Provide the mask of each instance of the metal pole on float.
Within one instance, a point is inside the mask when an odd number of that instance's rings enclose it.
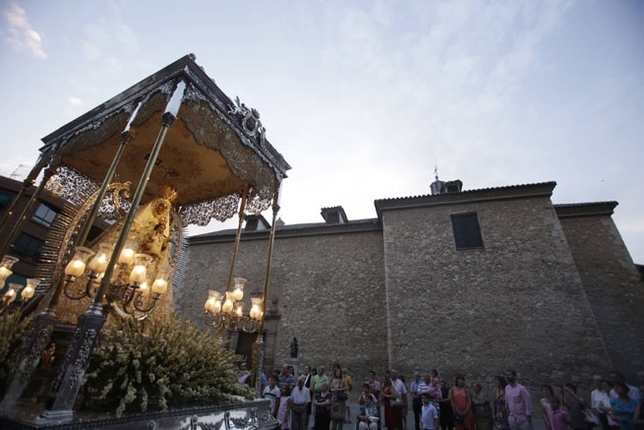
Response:
[[[103,199],[112,180],[121,158],[127,144],[132,138],[130,131],[131,123],[135,118],[141,105],[140,101],[132,114],[126,126],[121,135],[121,141],[118,149],[107,172],[100,189],[97,194],[96,199],[85,221],[83,228],[74,242],[74,246],[78,245],[83,246],[90,232]],[[56,288],[48,306],[44,312],[49,314],[55,308],[62,294],[64,285],[61,279],[61,282],[56,282]]]
[[[125,128],[121,134],[121,141],[118,149],[106,174],[93,206],[87,218],[84,226],[76,241],[76,245],[83,246],[88,236],[100,207],[101,203],[114,176],[117,167],[127,144],[131,141],[133,136],[130,131],[131,125],[137,114],[143,102],[139,102],[131,115]]]
[[[239,246],[244,218],[244,213],[248,196],[249,186],[250,185],[246,184],[243,192],[238,215],[239,219],[236,235],[227,282],[226,291],[228,293],[231,289],[232,280],[234,273],[234,267]],[[223,324],[218,327],[218,335],[223,341],[227,340],[229,333],[228,329]]]
[[[253,345],[253,368],[255,372],[255,387],[261,396],[262,375],[263,371],[264,351],[263,334],[266,306],[267,294],[272,258],[273,247],[278,213],[280,208],[279,201],[281,190],[281,181],[273,199],[273,214],[270,234],[269,239],[268,253],[264,279],[262,303],[262,313],[256,341]]]

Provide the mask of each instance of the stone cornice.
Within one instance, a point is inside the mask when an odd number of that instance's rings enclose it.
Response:
[[[550,197],[557,182],[552,181],[542,183],[510,186],[464,191],[456,193],[447,193],[443,194],[376,200],[374,203],[378,215],[378,219],[382,220],[382,212],[390,210],[401,210],[443,205],[463,204],[488,201],[494,201],[523,198]]]
[[[556,213],[559,218],[587,217],[590,216],[610,216],[614,213],[614,209],[619,203],[615,201],[609,201],[605,202],[582,203],[570,204],[558,204],[554,206]]]
[[[275,237],[279,239],[313,236],[359,233],[380,231],[383,229],[377,219],[367,219],[363,220],[353,221],[343,224],[329,224],[321,223],[309,224],[289,225],[278,227],[275,233]],[[194,236],[187,238],[190,245],[233,242],[237,231],[232,229]],[[271,230],[264,230],[262,231],[243,231],[241,237],[241,241],[266,240],[269,236]]]

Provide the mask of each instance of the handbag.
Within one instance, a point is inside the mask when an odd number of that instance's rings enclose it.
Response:
[[[348,396],[344,390],[343,391],[339,391],[337,394],[337,400],[344,402],[348,400]],[[339,382],[336,386],[336,388],[339,388],[343,385],[340,383]]]
[[[401,408],[403,405],[403,403],[401,399],[397,398],[393,399],[389,399],[390,406],[396,408]]]
[[[464,415],[459,413],[455,413],[453,414],[454,422],[457,423],[464,423],[465,419]]]

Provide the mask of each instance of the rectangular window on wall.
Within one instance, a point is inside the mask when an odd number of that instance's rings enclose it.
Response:
[[[39,203],[37,208],[32,218],[33,221],[41,225],[46,227],[50,227],[53,223],[56,217],[57,213],[54,209],[43,203]]]
[[[12,246],[12,253],[18,256],[34,262],[37,262],[41,254],[44,243],[42,240],[25,233],[21,233]]]
[[[13,194],[10,194],[4,191],[0,191],[0,209],[3,209],[9,207],[14,196]]]
[[[474,213],[467,213],[465,214],[452,214],[451,217],[456,249],[461,250],[483,248],[483,242],[476,212]]]

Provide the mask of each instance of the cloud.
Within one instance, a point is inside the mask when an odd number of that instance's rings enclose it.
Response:
[[[8,8],[3,11],[2,15],[8,24],[8,29],[1,34],[7,44],[19,52],[26,49],[32,52],[38,59],[46,59],[47,55],[42,48],[42,38],[38,32],[34,30],[27,18],[25,10],[12,1],[8,2]]]
[[[106,15],[100,17],[94,21],[86,23],[84,31],[83,51],[89,60],[102,62],[111,72],[121,71],[125,66],[123,62],[124,57],[130,57],[135,55],[139,51],[137,35],[133,29],[127,25],[121,11],[116,4],[111,4]]]
[[[83,101],[79,98],[74,96],[68,96],[67,99],[68,103],[72,106],[74,107],[81,106],[83,105]]]

